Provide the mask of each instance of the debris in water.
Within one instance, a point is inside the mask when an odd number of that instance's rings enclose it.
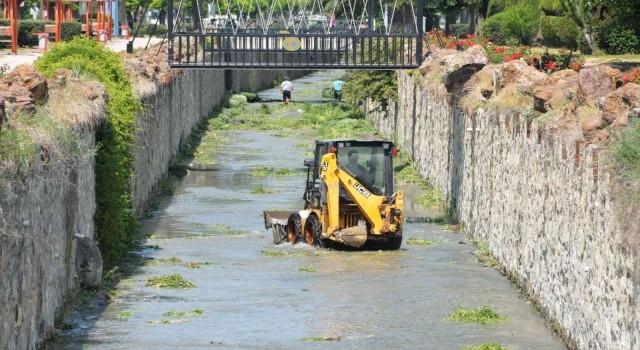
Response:
[[[408,245],[426,245],[439,244],[444,242],[440,240],[421,239],[413,237],[406,241],[407,246]]]
[[[315,268],[311,267],[302,267],[297,271],[302,272],[309,272],[313,273],[319,271]]]
[[[508,350],[508,348],[496,343],[485,343],[479,345],[471,346],[462,348],[461,350]]]
[[[170,311],[163,314],[163,316],[168,317],[174,317],[195,316],[202,316],[206,313],[203,310],[199,309],[194,309],[196,310],[184,312]]]
[[[173,275],[168,275],[157,277],[153,277],[148,280],[146,286],[152,286],[162,288],[180,288],[187,289],[196,287],[194,284],[186,280],[179,274],[171,274]]]
[[[341,339],[341,337],[340,336],[336,337],[330,336],[325,336],[321,337],[314,337],[300,338],[299,341],[340,341]]]
[[[476,309],[466,309],[459,306],[455,308],[455,311],[449,317],[450,320],[464,322],[475,323],[488,324],[501,322],[506,320],[507,317],[500,315],[494,310],[487,306],[483,306]]]

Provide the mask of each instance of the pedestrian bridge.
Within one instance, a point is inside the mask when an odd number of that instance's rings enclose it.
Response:
[[[258,0],[231,0],[215,1],[208,9],[210,16],[202,16],[199,10],[197,16],[190,18],[185,14],[182,0],[174,8],[174,0],[168,0],[168,17],[169,63],[171,67],[184,68],[282,69],[409,69],[418,67],[421,63],[423,44],[422,0],[415,6],[397,8],[397,0],[393,3],[382,0],[337,0],[324,5],[321,0],[271,0],[266,5]],[[402,18],[411,18],[413,23],[403,23]],[[196,0],[196,6],[200,9],[200,2]]]

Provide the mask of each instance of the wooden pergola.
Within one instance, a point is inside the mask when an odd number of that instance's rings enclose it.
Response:
[[[17,54],[18,27],[18,11],[17,0],[4,0],[3,14],[5,19],[8,18],[10,19],[10,26],[0,26],[0,35],[5,36],[10,36],[10,40],[0,40],[0,42],[11,42],[11,50],[12,54]]]
[[[55,0],[55,26],[56,42],[60,42],[61,24],[64,21],[73,21],[73,7],[74,3],[86,3],[87,5],[85,16],[85,24],[82,31],[86,33],[86,35],[90,36],[93,30],[98,31],[106,29],[109,41],[111,38],[112,26],[111,15],[105,11],[108,3],[112,4],[116,0]],[[97,4],[96,14],[97,12],[96,27],[93,26],[93,20],[94,8]],[[48,12],[42,11],[42,20],[50,20]],[[50,6],[50,0],[45,0],[45,6],[48,10]]]
[[[106,12],[107,4],[113,5],[114,0],[55,0],[54,15],[55,25],[45,25],[45,33],[50,34],[55,34],[55,42],[61,42],[61,29],[63,21],[73,21],[73,7],[74,3],[87,3],[87,9],[85,15],[85,24],[82,30],[88,36],[90,36],[94,30],[98,33],[97,39],[100,40],[100,31],[106,31],[106,40],[111,40],[112,36],[112,26],[111,15]],[[0,40],[0,42],[11,42],[11,54],[17,54],[18,26],[18,5],[17,0],[3,0],[3,17],[10,19],[10,26],[0,26],[0,36],[9,36],[11,40]],[[45,9],[42,9],[42,20],[51,20],[49,11],[51,0],[45,0]],[[94,7],[97,14],[95,26],[93,22]]]

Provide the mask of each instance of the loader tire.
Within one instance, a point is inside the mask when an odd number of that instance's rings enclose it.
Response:
[[[381,248],[381,250],[399,250],[402,244],[402,240],[403,240],[402,236],[397,236],[389,239]]]
[[[303,238],[307,244],[322,248],[324,247],[322,239],[322,230],[320,222],[316,215],[310,215],[307,219],[305,225],[303,234]]]
[[[273,240],[273,244],[278,245],[283,243],[288,240],[287,239],[287,226],[285,225],[276,224],[272,226]]]
[[[299,214],[293,214],[289,217],[286,229],[286,233],[287,233],[286,237],[287,241],[293,244],[298,243],[301,239],[301,218]]]

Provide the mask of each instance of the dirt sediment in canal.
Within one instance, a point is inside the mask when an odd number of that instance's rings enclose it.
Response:
[[[0,349],[34,349],[54,332],[54,322],[63,314],[65,303],[72,298],[78,282],[86,286],[94,286],[100,283],[102,263],[95,239],[93,219],[95,208],[95,133],[106,117],[105,106],[108,98],[101,84],[67,70],[61,70],[48,80],[29,65],[22,65],[0,81],[0,128],[5,142],[15,146],[2,150],[0,188],[0,272]],[[165,53],[156,54],[156,49],[122,56],[123,64],[136,94],[145,107],[136,118],[136,132],[133,150],[133,176],[131,182],[134,213],[141,216],[150,195],[196,124],[211,113],[223,100],[226,86],[244,90],[253,90],[272,85],[274,80],[286,74],[293,78],[303,75],[305,71],[236,72],[226,77],[223,71],[169,69]]]
[[[366,105],[377,125],[388,137],[396,137],[399,145],[412,154],[414,163],[422,176],[439,189],[453,211],[475,239],[487,243],[491,253],[502,269],[539,307],[572,348],[634,349],[640,347],[640,315],[637,293],[640,283],[638,268],[638,216],[629,214],[637,207],[638,185],[624,177],[624,171],[612,165],[609,141],[628,125],[636,124],[640,107],[640,85],[621,83],[620,71],[601,65],[580,71],[561,71],[548,76],[518,60],[498,65],[489,65],[483,49],[476,46],[462,53],[452,50],[436,50],[418,70],[398,72],[399,100],[384,111],[377,109],[375,100]]]

